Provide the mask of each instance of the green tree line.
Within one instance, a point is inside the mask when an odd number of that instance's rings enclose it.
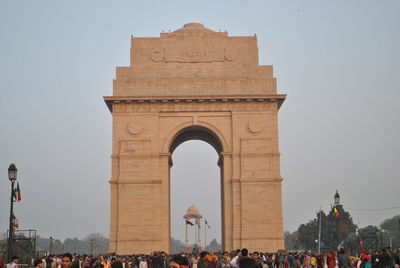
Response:
[[[400,215],[383,220],[379,226],[373,226],[371,225],[361,228],[354,224],[353,220],[349,212],[345,211],[341,205],[337,206],[338,212],[338,218],[332,210],[327,214],[323,211],[317,211],[315,218],[304,224],[301,224],[296,231],[292,232],[285,231],[285,247],[289,250],[293,250],[318,251],[319,241],[319,232],[321,229],[321,242],[320,240],[321,251],[325,252],[331,250],[336,250],[343,247],[354,254],[359,253],[361,239],[364,243],[364,247],[371,251],[377,250],[386,247],[391,246],[394,248],[400,248]]]

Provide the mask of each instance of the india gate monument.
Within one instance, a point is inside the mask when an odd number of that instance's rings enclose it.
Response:
[[[251,251],[273,251],[284,248],[280,162],[278,139],[278,111],[287,95],[278,94],[272,65],[259,65],[257,36],[229,36],[227,32],[215,32],[198,23],[190,23],[173,32],[161,33],[159,37],[131,37],[130,67],[116,67],[116,77],[113,83],[113,96],[103,97],[113,117],[112,130],[111,221],[110,226],[109,251],[122,255],[158,251],[170,252],[171,225],[170,200],[170,169],[173,164],[171,156],[178,145],[189,140],[202,140],[212,145],[219,155],[221,194],[222,248],[228,251],[246,247]]]

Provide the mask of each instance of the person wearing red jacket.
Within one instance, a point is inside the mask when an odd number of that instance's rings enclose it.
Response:
[[[363,243],[362,239],[360,242],[360,247],[362,255],[361,256],[361,266],[364,268],[370,268],[372,267],[371,260],[371,255],[370,255],[368,250],[364,250]]]
[[[335,268],[336,264],[336,254],[332,251],[331,251],[327,254],[326,263],[328,268]]]

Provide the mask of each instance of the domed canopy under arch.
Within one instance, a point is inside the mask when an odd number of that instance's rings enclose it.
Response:
[[[187,220],[190,219],[194,218],[197,219],[201,219],[202,217],[203,216],[199,213],[199,209],[196,206],[192,205],[187,209],[187,210],[186,214],[182,217]]]

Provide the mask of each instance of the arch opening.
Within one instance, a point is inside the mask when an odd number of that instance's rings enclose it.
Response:
[[[171,154],[172,154],[177,147],[184,142],[190,140],[200,140],[205,142],[209,144],[216,150],[219,155],[222,153],[223,149],[222,143],[221,142],[217,135],[212,131],[207,128],[200,126],[192,126],[183,129],[177,133],[175,137],[174,137],[169,150]]]
[[[211,240],[216,239],[221,246],[223,241],[222,232],[223,198],[222,185],[223,167],[221,154],[223,150],[222,144],[217,135],[210,130],[204,127],[197,126],[183,129],[176,134],[171,144],[170,149],[171,156],[169,173],[170,181],[170,229],[171,251],[177,251],[174,247],[172,238],[181,240],[187,246],[186,250],[192,247],[194,243],[199,244],[200,249],[204,249],[205,244],[210,245]],[[186,221],[183,217],[186,211],[192,205],[196,205],[202,215],[200,222],[200,229],[196,226],[186,225]],[[208,223],[212,228],[208,228],[205,224],[205,218]],[[191,222],[195,224],[195,218]]]

